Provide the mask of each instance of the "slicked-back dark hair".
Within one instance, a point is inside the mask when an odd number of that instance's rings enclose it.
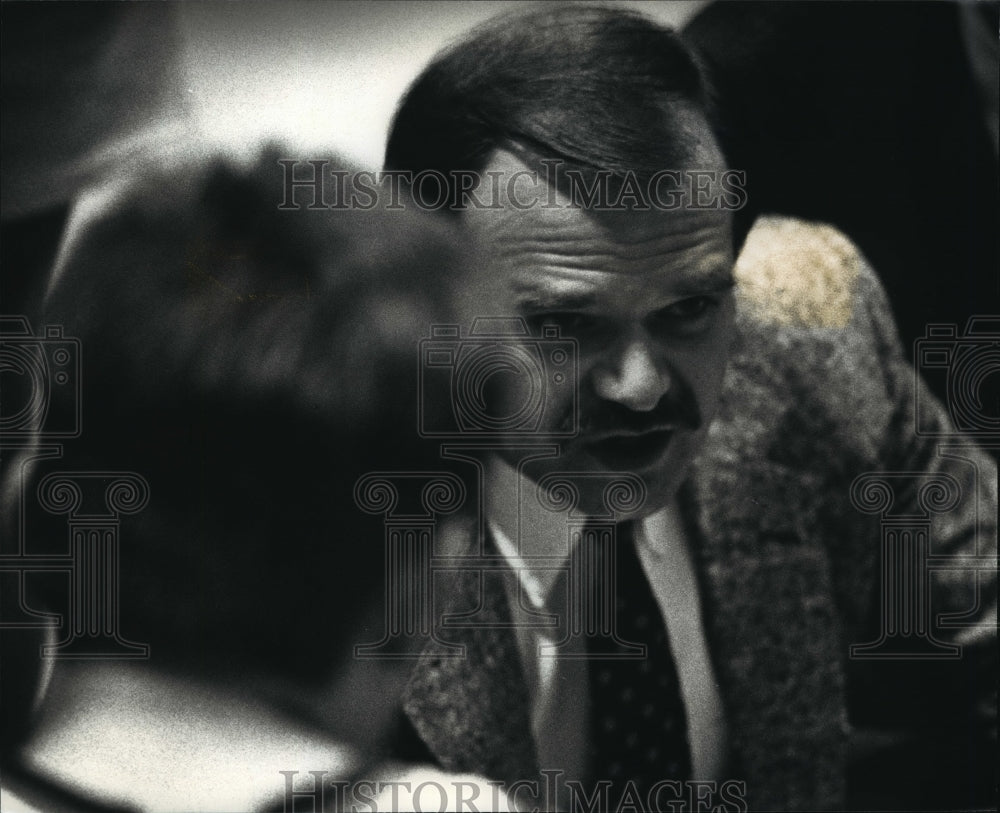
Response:
[[[686,155],[686,142],[673,136],[678,102],[696,106],[712,121],[711,93],[696,56],[675,33],[634,12],[597,6],[561,5],[529,12],[503,15],[488,22],[439,55],[409,89],[396,113],[386,151],[386,169],[412,171],[437,170],[451,180],[453,171],[481,172],[494,149],[509,144],[519,145],[544,158],[557,158],[579,167],[648,176],[661,169],[676,168]],[[456,202],[455,188],[449,199]]]

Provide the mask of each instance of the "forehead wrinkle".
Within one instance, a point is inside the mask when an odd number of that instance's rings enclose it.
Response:
[[[555,263],[516,265],[510,287],[511,292],[525,301],[536,300],[581,307],[585,305],[599,305],[602,299],[625,286],[648,284],[651,290],[658,290],[667,300],[681,296],[719,292],[730,289],[735,283],[732,263],[728,255],[721,252],[710,252],[697,262],[632,269],[625,276],[620,266],[595,267],[592,263],[585,266]]]
[[[707,225],[693,231],[685,231],[666,235],[656,236],[630,245],[645,252],[642,257],[654,256],[686,251],[699,247],[712,249],[716,240],[722,245],[729,245],[728,235],[717,227]]]
[[[628,231],[652,231],[669,234],[689,231],[707,227],[719,228],[720,215],[726,215],[725,210],[714,208],[695,208],[691,206],[681,206],[671,209],[659,208],[654,201],[647,209],[586,207],[572,200],[562,192],[550,189],[541,179],[538,187],[554,194],[540,193],[534,196],[519,196],[517,205],[503,195],[499,206],[480,210],[473,208],[466,211],[466,218],[474,220],[486,231],[503,230],[514,228],[536,229],[547,233],[568,229],[574,232],[582,227],[595,228],[603,233],[627,237]],[[722,171],[726,168],[721,165],[713,171]],[[623,228],[639,225],[639,229]]]
[[[640,241],[627,242],[591,237],[554,237],[522,239],[512,234],[489,246],[499,255],[575,256],[584,255],[590,257],[612,259],[631,259],[642,260],[666,256],[701,246],[710,245],[716,237],[721,244],[729,245],[724,235],[718,234],[717,230],[706,227],[695,232],[685,233],[681,239],[678,235],[655,235]]]
[[[706,223],[694,229],[688,228],[665,231],[662,227],[654,230],[641,229],[633,230],[601,228],[596,236],[591,229],[570,228],[549,228],[544,224],[532,224],[525,234],[499,228],[490,230],[495,232],[489,242],[492,249],[502,254],[533,254],[557,256],[561,253],[570,256],[584,255],[608,259],[633,259],[641,260],[668,255],[712,242],[717,239],[728,244],[728,235],[719,223]]]
[[[524,274],[512,280],[511,290],[519,306],[528,310],[566,309],[573,310],[589,308],[600,303],[599,280],[590,281],[583,279],[577,274],[570,276],[558,276],[547,274],[541,278]],[[593,272],[592,276],[597,276],[600,272]]]
[[[494,257],[503,262],[523,262],[546,268],[576,270],[586,272],[597,272],[613,265],[621,259],[613,254],[601,253],[585,250],[563,253],[526,249],[522,246],[503,251],[494,252]]]
[[[518,266],[515,270],[515,274],[511,282],[511,290],[515,292],[524,291],[562,291],[575,293],[592,292],[601,284],[602,278],[610,272],[605,269],[588,266],[571,266],[552,264],[528,267]]]
[[[697,240],[683,247],[672,246],[670,251],[649,251],[638,255],[632,252],[593,251],[584,243],[571,243],[573,250],[563,253],[517,244],[493,252],[493,261],[514,268],[532,267],[538,272],[554,275],[569,274],[578,279],[580,275],[623,274],[630,276],[643,276],[647,274],[662,274],[666,269],[675,277],[679,275],[701,277],[722,268],[727,277],[731,277],[732,258],[727,245],[707,245]],[[598,243],[603,250],[607,247],[604,243]]]

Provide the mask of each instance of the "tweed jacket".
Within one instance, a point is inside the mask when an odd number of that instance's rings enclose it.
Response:
[[[930,695],[927,704],[983,706],[995,708],[995,653],[996,471],[992,460],[953,429],[944,407],[932,398],[901,353],[886,298],[875,276],[850,241],[830,227],[777,217],[761,219],[752,230],[737,263],[737,332],[720,409],[679,496],[699,580],[706,634],[728,720],[731,777],[745,781],[750,810],[837,809],[843,807],[853,721],[848,712],[855,685],[872,688],[871,672],[889,660],[850,655],[850,645],[877,642],[890,619],[883,579],[883,536],[906,521],[929,530],[930,554],[980,568],[978,596],[972,570],[938,570],[927,577],[935,641],[962,645],[961,658],[949,660],[976,697]],[[442,643],[430,643],[414,670],[402,704],[415,732],[442,766],[511,782],[539,777],[537,762],[531,735],[527,692],[513,636],[505,622],[503,602],[497,602],[495,623],[452,633],[451,641],[466,644],[466,658],[443,658]],[[921,680],[923,661],[903,659],[890,666],[908,682]],[[961,625],[948,626],[940,617],[947,613],[964,616]],[[462,603],[463,588],[450,592],[452,602]]]

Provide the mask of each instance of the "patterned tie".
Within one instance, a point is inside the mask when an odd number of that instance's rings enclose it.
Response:
[[[677,672],[668,642],[666,626],[636,552],[633,522],[617,525],[617,540],[613,540],[608,527],[599,532],[605,541],[592,547],[596,559],[592,574],[611,574],[616,586],[615,615],[617,642],[588,637],[591,708],[591,780],[610,780],[609,805],[615,810],[632,782],[639,796],[629,800],[644,808],[650,788],[661,780],[686,780],[692,777],[686,718]],[[616,553],[611,569],[599,559]],[[592,595],[606,597],[608,591],[599,587]],[[645,656],[636,654],[636,643],[645,647]],[[590,525],[585,533],[597,530]]]

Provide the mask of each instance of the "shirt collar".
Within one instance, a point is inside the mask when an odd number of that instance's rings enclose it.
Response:
[[[487,468],[485,477],[488,511],[487,522],[497,548],[510,565],[525,595],[535,609],[542,609],[548,605],[550,596],[563,568],[553,565],[558,560],[565,563],[571,552],[565,516],[542,507],[537,498],[537,484],[516,468],[498,457],[494,457]],[[684,540],[676,495],[668,504],[645,518],[636,521],[635,536],[638,548],[648,548],[654,557],[665,556],[665,545]]]
[[[496,547],[509,563],[530,602],[537,610],[545,607],[554,586],[564,568],[556,566],[556,562],[565,562],[570,556],[569,538],[565,515],[545,509],[537,500],[537,486],[532,480],[505,461],[495,456],[487,468],[485,482],[489,506],[487,519]]]

